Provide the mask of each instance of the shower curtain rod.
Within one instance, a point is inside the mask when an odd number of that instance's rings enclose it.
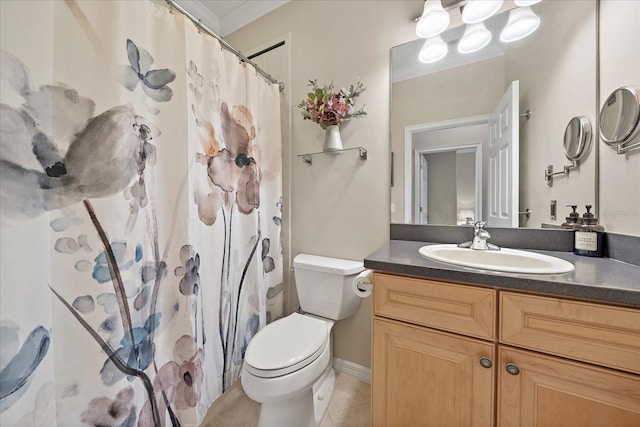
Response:
[[[277,83],[281,92],[284,90],[284,83],[277,80],[263,70],[256,64],[239,51],[231,46],[230,44],[207,27],[201,23],[201,19],[197,18],[173,0],[165,0],[169,7],[175,9],[181,13],[194,23],[198,29],[203,31],[218,40],[224,48],[237,56],[240,60],[249,64],[255,68],[256,72],[263,76],[267,80],[272,83]]]

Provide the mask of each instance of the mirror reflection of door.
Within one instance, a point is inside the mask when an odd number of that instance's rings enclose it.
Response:
[[[487,225],[495,227],[518,227],[519,187],[519,174],[518,170],[519,156],[519,81],[512,82],[493,112],[489,119],[489,141],[486,147],[485,165],[486,177],[485,182],[487,186],[484,192],[487,198],[488,211],[486,217]]]

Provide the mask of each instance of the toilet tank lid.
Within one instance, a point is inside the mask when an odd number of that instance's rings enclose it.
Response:
[[[293,261],[294,268],[297,268],[336,274],[343,275],[350,275],[358,273],[364,270],[363,262],[343,259],[320,256],[307,254],[298,254]]]

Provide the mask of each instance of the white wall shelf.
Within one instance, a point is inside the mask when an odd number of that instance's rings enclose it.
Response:
[[[310,153],[300,154],[296,156],[302,158],[303,162],[310,165],[312,164],[312,157],[316,155],[323,155],[330,154],[337,155],[343,152],[352,151],[358,150],[360,159],[367,160],[367,150],[363,147],[349,147],[351,148],[346,148],[339,150],[323,151]]]

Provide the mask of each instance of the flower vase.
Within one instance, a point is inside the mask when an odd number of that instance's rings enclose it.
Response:
[[[333,151],[342,150],[343,148],[340,132],[339,126],[335,125],[329,125],[326,129],[325,137],[324,142],[323,151]]]

